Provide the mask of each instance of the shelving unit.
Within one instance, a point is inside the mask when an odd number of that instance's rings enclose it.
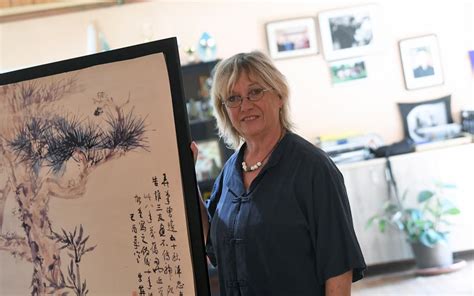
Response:
[[[232,155],[233,151],[227,148],[222,140],[218,136],[215,118],[212,115],[212,104],[210,101],[210,80],[211,72],[218,61],[212,61],[210,62],[198,63],[182,66],[183,82],[190,128],[192,139],[197,142],[200,149],[200,154],[196,166],[196,172],[200,189],[204,199],[209,197],[216,177],[226,160]]]

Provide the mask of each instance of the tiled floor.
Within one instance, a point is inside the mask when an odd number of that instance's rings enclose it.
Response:
[[[371,276],[368,276],[363,280],[353,284],[352,289],[352,295],[359,296],[371,295],[376,296],[381,296],[398,295],[409,296],[428,295],[441,296],[474,295],[474,257],[472,253],[461,258],[467,261],[467,266],[456,272],[434,276],[415,276],[415,267],[396,272]]]
[[[467,261],[467,266],[458,271],[446,274],[434,276],[416,276],[415,271],[414,264],[406,266],[398,267],[396,272],[385,272],[377,270],[377,275],[370,275],[370,271],[366,277],[362,280],[353,284],[352,291],[352,296],[449,296],[460,296],[469,295],[474,296],[474,252],[470,252],[461,256],[457,256],[457,260],[463,259]],[[219,295],[216,271],[213,269],[211,280],[211,295],[215,296]],[[372,268],[372,273],[375,268]]]

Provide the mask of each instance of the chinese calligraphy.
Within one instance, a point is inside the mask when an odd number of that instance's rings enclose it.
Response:
[[[171,185],[166,174],[164,172],[161,177],[153,176],[151,180],[153,193],[151,194],[147,193],[140,195],[136,194],[133,198],[136,207],[135,211],[129,214],[131,225],[132,244],[134,257],[137,263],[141,268],[137,275],[138,293],[139,296],[148,296],[157,295],[161,296],[180,295],[184,295],[185,284],[182,278],[182,270],[180,254],[177,248],[179,244],[176,239],[177,231],[175,224],[175,213],[172,194],[170,192]]]

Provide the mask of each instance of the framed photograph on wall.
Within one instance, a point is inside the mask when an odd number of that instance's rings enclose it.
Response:
[[[318,54],[318,46],[316,36],[316,23],[314,17],[302,17],[304,18],[299,18],[270,22],[266,24],[266,32],[268,45],[270,56],[274,59],[293,57],[315,54]]]
[[[456,126],[450,126],[453,122],[451,111],[451,96],[449,95],[441,98],[411,103],[398,103],[398,107],[402,118],[405,137],[412,139],[416,143],[422,143],[430,141],[438,135],[446,135],[446,134],[459,132]]]
[[[329,61],[358,56],[362,56],[374,51],[376,49],[379,37],[377,31],[378,31],[376,19],[376,5],[363,6],[345,9],[334,10],[326,11],[319,13],[319,25],[321,33],[321,38],[325,59]]]
[[[419,37],[406,39],[399,41],[399,46],[406,88],[409,90],[427,87],[442,84],[444,81],[439,48],[436,35],[427,35]]]
[[[0,189],[0,263],[0,290],[2,295],[95,295],[157,295],[162,291],[173,291],[175,295],[210,295],[193,159],[189,149],[190,139],[176,38],[170,38],[16,71],[0,75]]]
[[[329,63],[331,78],[333,84],[337,84],[345,82],[360,80],[366,78],[367,78],[367,72],[365,60],[362,58],[355,58],[351,59],[347,59],[333,62]]]

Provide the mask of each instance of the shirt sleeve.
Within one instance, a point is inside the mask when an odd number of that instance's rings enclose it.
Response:
[[[363,277],[366,266],[353,226],[351,212],[342,174],[329,159],[327,163],[323,164],[313,181],[313,187],[315,202],[314,202],[316,218],[316,228],[314,232],[316,245],[316,256],[318,277],[323,284],[330,278],[344,273],[352,269],[353,271],[353,282],[357,281]]]
[[[210,231],[212,219],[216,210],[218,202],[219,202],[222,191],[223,171],[219,174],[214,183],[210,198],[206,201],[206,205],[209,221],[209,228],[207,236],[206,247],[206,252],[209,259],[213,266],[217,267],[217,262],[212,242],[210,235]]]

